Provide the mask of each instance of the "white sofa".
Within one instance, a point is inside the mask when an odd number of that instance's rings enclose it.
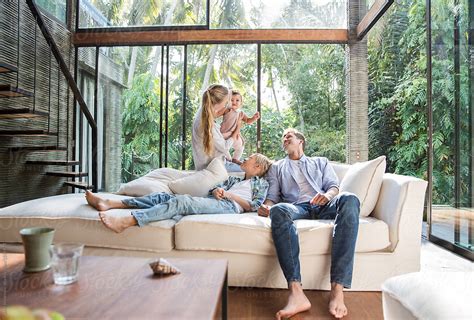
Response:
[[[33,200],[0,209],[0,240],[9,251],[21,250],[19,231],[23,227],[40,226],[50,226],[56,229],[54,242],[80,242],[86,244],[85,255],[106,255],[162,257],[217,258],[227,259],[229,264],[229,286],[286,288],[286,283],[276,257],[272,239],[269,218],[258,217],[256,213],[233,215],[198,215],[185,217],[178,222],[169,220],[153,223],[143,228],[133,227],[118,235],[104,227],[98,218],[97,212],[86,204],[83,194],[67,194]],[[420,270],[421,223],[427,182],[416,178],[392,174],[385,174],[375,208],[370,216],[361,218],[356,250],[352,289],[358,291],[380,290],[382,282],[392,276]],[[307,289],[329,289],[330,250],[333,222],[325,220],[300,220],[295,222],[299,232],[302,276],[303,287]],[[334,165],[336,172],[341,180],[348,169],[349,165]],[[130,210],[111,210],[111,214],[128,215]],[[104,197],[119,198],[124,196],[103,193]]]

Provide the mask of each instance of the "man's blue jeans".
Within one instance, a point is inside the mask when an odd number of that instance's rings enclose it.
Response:
[[[354,194],[343,192],[334,198],[324,206],[311,205],[307,202],[298,204],[280,203],[272,206],[270,212],[272,235],[280,265],[288,282],[294,281],[301,282],[298,235],[296,227],[293,221],[299,219],[335,219],[332,242],[331,259],[331,283],[335,282],[342,285],[346,288],[351,288],[355,246],[358,232],[359,220],[359,200]]]
[[[209,214],[240,213],[232,201],[226,199],[222,200],[218,200],[213,197],[193,197],[189,195],[174,195],[162,192],[163,193],[153,193],[142,197],[125,199],[121,202],[130,207],[142,209],[144,210],[133,211],[132,214],[137,221],[138,225],[141,227],[151,222],[170,219],[178,215]]]

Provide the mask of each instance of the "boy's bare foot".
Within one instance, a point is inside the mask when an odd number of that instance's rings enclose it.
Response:
[[[137,223],[134,217],[132,216],[120,217],[116,217],[108,215],[104,212],[99,212],[99,216],[104,225],[108,228],[117,233],[121,233],[122,232],[129,227],[136,225]]]
[[[108,203],[108,199],[103,199],[89,191],[90,190],[86,190],[85,196],[87,201],[89,205],[93,207],[99,211],[106,211],[110,209],[111,209],[111,207]]]
[[[331,289],[329,305],[329,312],[336,318],[341,318],[347,315],[348,313],[347,307],[346,307],[344,303],[343,290],[343,286],[340,284],[336,283],[332,283],[331,285]]]
[[[306,311],[311,308],[311,304],[305,295],[302,288],[300,283],[296,282],[290,282],[290,293],[287,305],[281,310],[276,313],[276,319],[288,318],[298,313]]]

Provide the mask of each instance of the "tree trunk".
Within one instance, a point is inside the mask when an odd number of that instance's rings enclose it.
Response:
[[[158,64],[161,62],[161,50],[158,50],[158,47],[156,47],[155,54],[153,60],[151,71],[151,75],[154,77],[156,73]],[[172,7],[169,9],[167,13],[165,18],[164,25],[167,26],[171,25],[173,14],[176,9],[177,5],[179,1],[173,1]]]
[[[211,49],[209,56],[209,58],[206,69],[204,77],[202,84],[202,87],[200,92],[203,93],[207,88],[209,84],[210,75],[213,67],[214,62],[218,47],[218,45],[214,45]]]
[[[130,89],[131,87],[133,82],[134,72],[135,74],[137,56],[138,50],[138,46],[137,48],[136,46],[132,48],[132,52],[130,60],[128,76],[127,81],[127,85]]]
[[[274,98],[276,106],[278,113],[280,113],[279,102],[278,103],[278,98],[276,94],[275,85],[274,87],[273,72],[272,68],[271,66],[269,70],[271,85],[272,91]]]

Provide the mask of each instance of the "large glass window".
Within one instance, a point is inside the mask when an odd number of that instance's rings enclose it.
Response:
[[[67,0],[36,0],[35,3],[40,6],[43,10],[45,10],[60,21],[64,23],[68,22],[67,21]]]
[[[78,0],[80,3],[79,28],[116,27],[149,26],[206,25],[206,0],[180,0],[150,1],[126,0],[119,1],[113,0]]]
[[[335,161],[345,162],[345,73],[344,45],[309,45],[269,44],[262,46],[262,134],[261,151],[272,158],[280,158],[284,156],[280,146],[281,134],[286,127],[294,127],[304,132],[310,142],[306,145],[305,154],[323,156]]]
[[[473,6],[466,0],[451,0],[447,1],[433,1],[431,9],[432,37],[432,49],[433,101],[432,106],[433,118],[433,193],[431,223],[431,235],[460,247],[473,251],[473,239],[472,232],[474,213],[472,206],[472,177],[473,173],[472,160],[472,93],[470,89],[472,78],[472,65],[469,41],[469,5]]]
[[[347,0],[317,0],[301,1],[279,0],[247,0],[233,1],[211,0],[211,27],[218,29],[260,29],[283,28],[283,29],[296,28],[329,29],[347,29],[347,11],[346,13]]]

